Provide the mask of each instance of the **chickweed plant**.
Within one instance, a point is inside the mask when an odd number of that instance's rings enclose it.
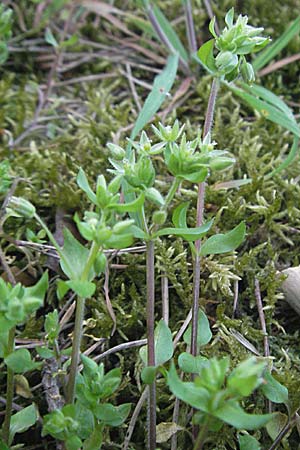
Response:
[[[267,359],[253,357],[241,362],[232,369],[229,357],[207,359],[202,353],[202,347],[211,341],[212,335],[206,313],[199,307],[201,260],[207,256],[235,251],[244,241],[247,227],[243,221],[224,234],[213,233],[214,219],[206,220],[204,211],[205,187],[211,175],[232,167],[236,160],[227,149],[219,149],[217,143],[212,140],[212,129],[215,106],[220,83],[237,90],[234,84],[242,81],[250,86],[255,80],[254,70],[247,58],[267,45],[270,39],[260,35],[264,29],[251,27],[246,16],[240,16],[234,23],[234,10],[230,9],[225,18],[226,27],[220,34],[216,33],[213,19],[209,28],[213,38],[202,46],[197,53],[197,61],[211,73],[213,77],[203,131],[189,141],[183,126],[176,120],[171,127],[161,123],[153,127],[153,139],[143,130],[138,141],[132,134],[126,148],[109,142],[110,161],[109,178],[101,174],[92,188],[83,169],[78,170],[77,183],[89,202],[88,210],[76,213],[74,219],[85,246],[69,230],[64,228],[64,242],[62,247],[31,203],[23,198],[12,196],[7,206],[5,220],[15,217],[36,221],[54,247],[60,259],[60,268],[63,274],[57,282],[57,295],[61,301],[70,290],[76,297],[75,321],[72,338],[72,347],[63,353],[58,347],[59,327],[58,314],[56,310],[48,314],[45,319],[46,345],[36,351],[45,364],[54,358],[60,371],[59,379],[64,393],[60,406],[52,409],[43,418],[42,436],[49,435],[59,441],[63,441],[67,450],[98,450],[104,444],[110,427],[120,427],[130,413],[130,403],[124,403],[116,406],[112,403],[121,384],[120,368],[115,368],[105,373],[104,367],[81,353],[82,334],[86,301],[95,295],[97,279],[107,270],[106,251],[125,249],[133,244],[134,240],[141,240],[146,246],[146,299],[147,345],[139,350],[144,366],[141,376],[148,389],[148,450],[155,450],[157,445],[157,420],[156,377],[163,377],[172,394],[193,408],[193,450],[202,449],[210,434],[219,430],[226,424],[238,429],[240,450],[259,448],[259,442],[245,431],[259,428],[274,419],[274,414],[250,414],[245,411],[244,400],[258,388],[271,402],[288,404],[287,390],[270,375]],[[15,433],[24,431],[35,423],[38,417],[34,404],[12,416],[14,375],[41,368],[42,362],[34,361],[28,349],[14,350],[16,328],[41,306],[48,288],[48,276],[46,271],[37,284],[29,288],[14,282],[12,276],[9,283],[0,279],[1,302],[0,317],[0,353],[7,371],[7,390],[5,419],[2,428],[2,445],[4,449],[11,448]],[[164,320],[160,320],[155,328],[155,247],[158,240],[169,236],[182,239],[190,250],[193,261],[193,302],[191,306],[191,324],[183,336],[187,351],[177,355],[182,377],[178,376],[174,361],[167,365],[175,353],[172,332]],[[192,217],[190,203],[181,201],[181,189],[197,187],[197,202],[196,217]],[[157,168],[157,158],[164,174],[168,173],[173,178],[167,192],[162,189]]]

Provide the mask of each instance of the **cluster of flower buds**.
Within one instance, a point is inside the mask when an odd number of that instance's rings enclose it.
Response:
[[[234,14],[234,8],[231,8],[226,15],[225,20],[226,26],[219,37],[216,33],[214,25],[215,17],[211,20],[209,28],[215,39],[215,45],[219,52],[215,59],[215,64],[219,73],[223,75],[227,81],[233,81],[240,73],[245,81],[250,84],[255,80],[254,71],[252,65],[245,60],[245,55],[259,51],[269,43],[271,39],[260,36],[263,28],[258,28],[248,25],[248,17],[240,15],[235,23],[233,22]]]

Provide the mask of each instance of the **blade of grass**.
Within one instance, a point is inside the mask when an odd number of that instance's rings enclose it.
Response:
[[[293,37],[300,33],[300,15],[287,29],[274,43],[270,45],[264,50],[256,57],[252,64],[256,72],[266,66],[268,62],[274,58],[284,47],[286,47]]]
[[[189,73],[188,60],[188,55],[179,38],[175,31],[173,29],[170,23],[159,8],[155,5],[152,5],[148,0],[145,3],[146,10],[150,21],[157,35],[161,41],[173,54],[178,52],[180,64],[183,66],[185,71]]]
[[[172,55],[168,58],[167,64],[161,73],[156,77],[154,81],[152,90],[146,99],[142,109],[139,114],[134,127],[131,134],[131,139],[135,139],[138,134],[151,119],[159,109],[172,86],[174,82],[176,76],[178,64],[178,54]]]

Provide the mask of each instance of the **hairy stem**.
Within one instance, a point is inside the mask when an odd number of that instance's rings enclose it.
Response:
[[[154,268],[154,241],[150,240],[147,244],[146,256],[147,260],[147,339],[148,345],[147,360],[148,366],[155,366],[155,347],[154,334],[155,318],[154,314],[155,306],[155,291]],[[156,386],[155,381],[149,385],[148,420],[149,418],[148,432],[148,444],[149,450],[155,450],[156,446]]]
[[[2,430],[2,437],[5,443],[9,445],[9,435],[11,419],[14,389],[14,374],[13,370],[7,367],[7,376],[6,399],[6,405],[5,416],[3,425]],[[15,333],[15,326],[9,332],[8,339],[7,352],[7,356],[14,351]]]

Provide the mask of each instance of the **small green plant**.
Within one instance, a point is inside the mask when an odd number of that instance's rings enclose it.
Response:
[[[119,427],[126,419],[130,410],[130,404],[122,404],[117,407],[107,401],[118,389],[121,381],[120,370],[119,368],[114,369],[105,374],[104,367],[102,363],[98,366],[93,360],[81,354],[81,357],[84,367],[82,374],[78,374],[76,380],[76,391],[74,404],[65,406],[60,410],[56,410],[52,412],[44,417],[43,435],[49,434],[55,438],[64,442],[67,450],[77,450],[81,448],[85,450],[91,450],[100,449],[103,442],[103,432],[105,427]]]
[[[8,41],[10,38],[12,34],[12,13],[13,13],[12,9],[5,7],[5,5],[1,4],[0,7],[0,65],[4,64],[8,57]]]

